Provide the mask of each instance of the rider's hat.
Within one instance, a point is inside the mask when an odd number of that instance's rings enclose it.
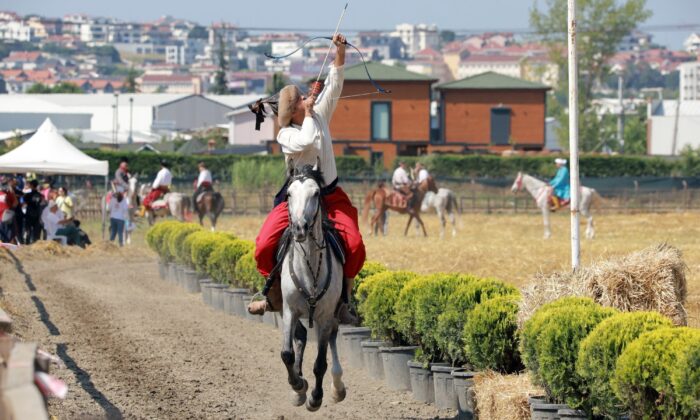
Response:
[[[170,167],[170,165],[167,160],[163,159],[161,159],[160,164],[162,166],[168,168]]]
[[[566,159],[560,158],[556,158],[555,161],[556,164],[562,165],[566,165],[567,161]]]
[[[301,95],[297,87],[293,85],[287,85],[279,92],[278,115],[278,122],[281,127],[286,127],[290,125],[292,117],[295,111],[297,101]]]

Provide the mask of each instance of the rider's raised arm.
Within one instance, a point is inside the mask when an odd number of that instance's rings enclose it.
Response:
[[[337,103],[342,91],[344,79],[344,66],[330,66],[328,75],[326,79],[324,88],[320,95],[314,108],[314,111],[328,123],[330,123],[330,119],[336,107]]]
[[[316,129],[314,121],[312,117],[305,117],[301,126],[301,129],[298,130],[294,128],[284,128],[279,131],[277,138],[278,143],[282,146],[284,153],[292,153],[301,152],[313,146],[318,136],[318,130]]]

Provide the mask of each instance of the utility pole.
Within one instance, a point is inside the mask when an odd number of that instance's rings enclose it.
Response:
[[[580,261],[579,210],[579,198],[580,194],[579,185],[578,137],[578,80],[576,34],[577,26],[576,17],[576,0],[568,0],[568,72],[569,94],[569,139],[570,161],[570,174],[571,196],[570,208],[571,214],[571,246],[572,268],[575,272],[578,269]]]
[[[127,142],[128,144],[132,144],[133,142],[133,95],[129,98],[130,108],[130,113],[129,136]]]
[[[116,91],[114,94],[115,100],[115,148],[117,149],[119,148],[118,139],[119,126],[118,113],[118,99],[119,95]]]
[[[624,114],[623,91],[623,72],[619,70],[618,75],[618,89],[619,111],[617,125],[617,134],[618,140],[620,147],[620,153],[624,153]]]

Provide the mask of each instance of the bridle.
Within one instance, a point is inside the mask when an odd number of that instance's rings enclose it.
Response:
[[[304,297],[309,308],[309,328],[313,328],[313,318],[315,310],[317,304],[327,291],[331,283],[332,269],[331,253],[326,249],[327,245],[323,232],[321,239],[315,237],[314,230],[315,224],[319,219],[323,219],[325,212],[323,208],[322,200],[319,193],[313,218],[308,228],[307,237],[316,248],[319,254],[316,270],[312,268],[309,256],[304,247],[301,247],[304,257],[304,262],[312,277],[312,291],[306,290],[294,271],[293,267],[294,253],[295,247],[293,243],[289,248],[289,255],[290,263],[288,264],[290,276],[295,287]],[[319,291],[319,278],[321,270],[321,265],[324,259],[324,250],[326,255],[327,274]],[[313,179],[313,177],[303,173],[292,176],[289,181],[289,185],[297,181],[303,182],[307,179]],[[292,225],[291,213],[291,209],[288,205],[288,212],[289,230]]]

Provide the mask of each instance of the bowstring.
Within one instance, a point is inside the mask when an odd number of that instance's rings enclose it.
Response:
[[[317,84],[320,79],[324,70],[329,56],[332,50],[334,43],[335,42],[331,42],[327,51],[322,65],[316,80]],[[337,23],[333,36],[331,40],[332,41],[336,36],[338,34],[339,28],[346,12],[349,2],[346,2],[346,4]]]

